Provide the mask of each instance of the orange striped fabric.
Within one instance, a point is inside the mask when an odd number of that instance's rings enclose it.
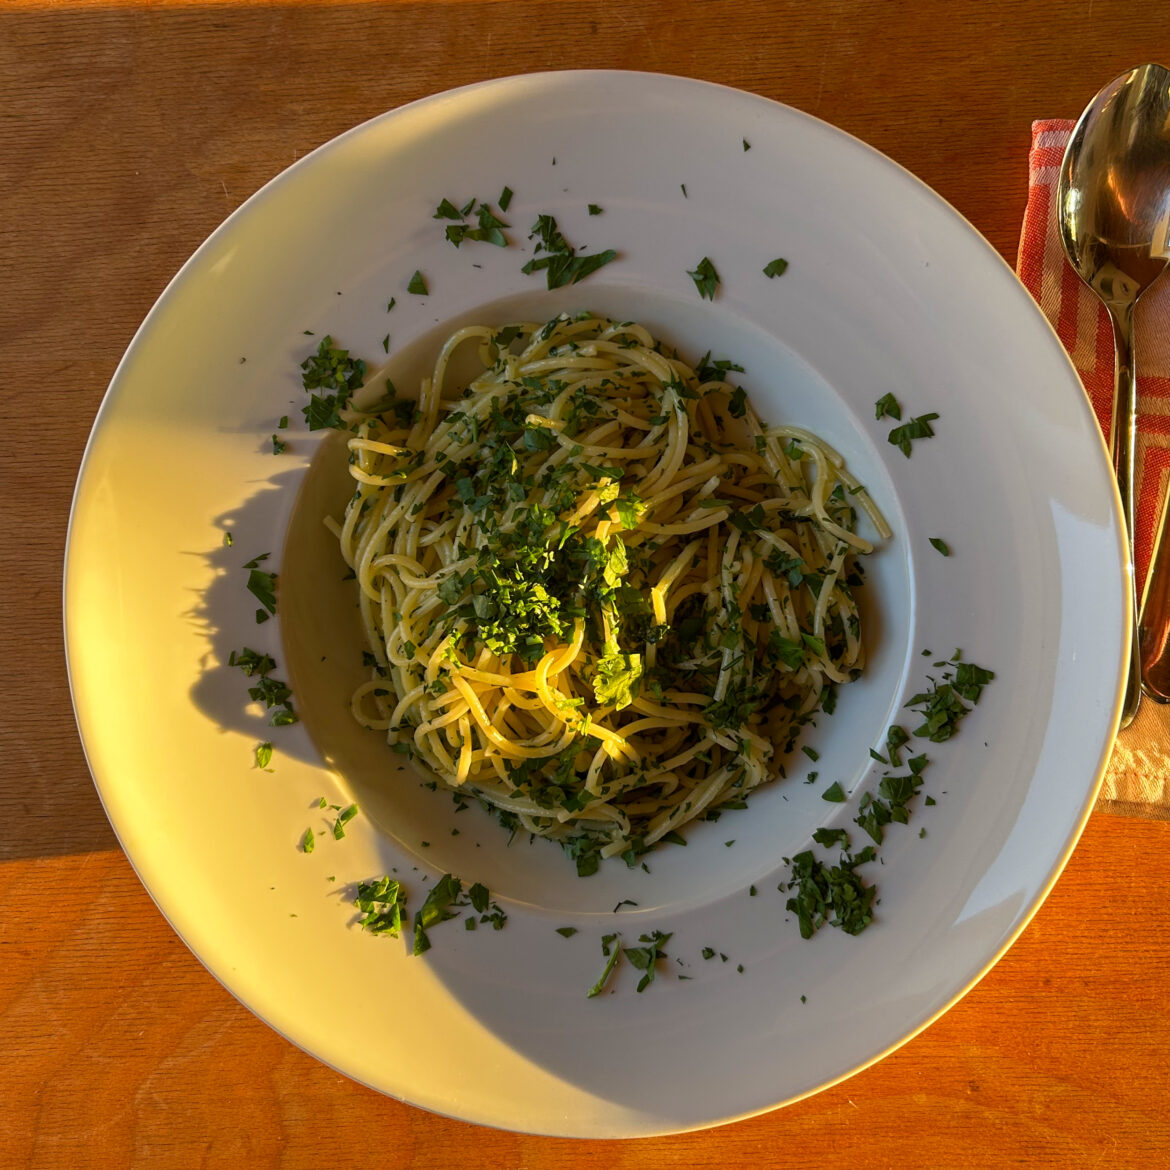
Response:
[[[1115,359],[1112,329],[1105,309],[1069,265],[1060,242],[1056,211],[1056,189],[1063,154],[1074,124],[1066,120],[1041,120],[1033,123],[1029,167],[1029,190],[1017,262],[1017,272],[1058,333],[1079,374],[1104,433],[1108,435],[1112,417]],[[1138,383],[1139,426],[1135,460],[1135,502],[1137,515],[1135,549],[1139,595],[1145,579],[1157,524],[1170,475],[1170,279],[1162,279],[1140,300],[1135,328],[1134,359]]]

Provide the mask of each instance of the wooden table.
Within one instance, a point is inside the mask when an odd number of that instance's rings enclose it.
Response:
[[[576,1143],[481,1130],[384,1099],[325,1068],[269,1031],[224,991],[169,930],[120,851],[93,790],[71,714],[62,650],[59,585],[70,495],[87,433],[120,354],[170,276],[209,232],[259,186],[309,149],[374,114],[447,87],[509,73],[569,66],[619,67],[686,74],[746,88],[821,116],[873,144],[934,186],[1013,260],[1024,203],[1030,119],[1076,114],[1102,82],[1133,63],[1170,56],[1165,7],[1160,1],[934,0],[897,4],[869,0],[568,3],[564,0],[410,0],[381,4],[207,2],[8,3],[0,14],[0,349],[6,420],[0,432],[0,566],[4,612],[0,627],[0,1022],[0,1164],[18,1166],[728,1167],[1170,1166],[1170,824],[1095,814],[1061,882],[1012,951],[962,1003],[910,1045],[854,1079],[794,1107],[724,1129],[641,1143]]]

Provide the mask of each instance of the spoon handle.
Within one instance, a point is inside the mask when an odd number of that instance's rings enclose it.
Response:
[[[1134,548],[1135,510],[1133,487],[1133,468],[1136,433],[1137,393],[1132,351],[1134,302],[1109,308],[1114,333],[1117,356],[1112,443],[1115,470],[1127,533],[1127,570],[1131,602],[1131,640],[1128,679],[1120,723],[1121,728],[1128,726],[1135,716],[1142,693],[1141,657],[1139,652]]]
[[[1164,503],[1155,540],[1154,550],[1142,600],[1139,622],[1139,637],[1142,685],[1146,695],[1160,703],[1170,702],[1170,542],[1166,538],[1168,497]]]

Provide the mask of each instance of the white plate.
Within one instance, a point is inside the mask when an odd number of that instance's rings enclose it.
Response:
[[[172,281],[133,341],[99,413],[77,488],[66,568],[67,647],[77,716],[99,792],[129,857],[173,927],[234,994],[293,1042],[363,1083],[435,1111],[497,1126],[561,1135],[643,1136],[716,1124],[794,1100],[859,1070],[914,1035],[970,988],[1014,939],[1053,883],[1087,818],[1116,725],[1128,627],[1117,502],[1100,436],[1071,366],[1034,304],[991,248],[939,198],[884,157],[823,123],[755,96],[687,80],[630,73],[565,72],[493,81],[414,103],[353,130],[292,167],[231,216]],[[357,656],[348,589],[317,514],[334,481],[318,466],[293,509],[319,438],[300,429],[298,362],[326,331],[373,361],[387,332],[405,364],[455,320],[548,316],[565,306],[643,320],[695,356],[708,348],[738,359],[761,413],[809,425],[840,447],[893,523],[896,537],[873,559],[868,607],[871,670],[806,739],[820,752],[815,785],[802,783],[810,762],[797,753],[788,779],[650,858],[651,874],[618,864],[579,880],[554,845],[507,842],[500,828],[400,773],[378,737],[357,732],[343,712]],[[938,802],[886,834],[876,924],[857,938],[827,928],[803,942],[776,886],[819,824],[853,827],[857,798],[881,776],[867,755],[930,670],[930,658],[959,648],[998,675],[953,741],[931,746],[926,789]],[[448,870],[489,885],[510,916],[504,931],[439,926],[425,958],[354,927],[351,882],[397,868],[417,907],[428,882]],[[537,213],[552,213],[571,242],[621,257],[582,284],[552,295],[520,270]],[[304,723],[271,731],[225,658],[243,644],[274,653],[294,683]],[[601,966],[600,935],[671,930],[670,961],[643,995],[630,968],[618,971],[612,995],[584,997]],[[447,244],[432,213],[440,198],[495,200],[509,184],[512,248]],[[913,414],[937,410],[936,434],[903,459],[872,406],[889,391]],[[241,564],[264,551],[281,574],[281,619],[257,627]],[[364,808],[341,842],[326,833],[308,857],[296,848],[303,829],[331,823],[311,802],[347,803],[352,792]],[[686,273],[708,255],[723,279],[716,301],[701,301]],[[288,453],[274,458],[269,438],[280,415],[293,416]],[[252,745],[267,738],[277,745],[272,774],[252,768]],[[832,779],[853,793],[846,806],[819,799]],[[427,298],[405,292],[416,268],[430,283]],[[791,268],[772,281],[760,269],[781,255]]]

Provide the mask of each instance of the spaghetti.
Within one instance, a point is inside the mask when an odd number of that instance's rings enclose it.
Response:
[[[400,398],[387,378],[387,397],[364,410],[355,404],[385,377],[380,370],[343,413],[356,489],[341,523],[329,520],[357,580],[373,675],[352,697],[353,714],[363,725],[384,731],[442,784],[490,806],[505,825],[560,840],[582,873],[594,872],[601,857],[634,858],[685,824],[775,778],[803,723],[835,702],[835,687],[858,676],[865,660],[853,588],[861,579],[853,558],[873,548],[855,529],[858,504],[882,538],[890,533],[881,515],[835,451],[802,428],[761,426],[726,361],[688,366],[639,326],[582,314],[538,324],[462,328],[446,341],[416,400]],[[448,368],[456,349],[475,343],[482,371],[467,385],[451,386]]]

